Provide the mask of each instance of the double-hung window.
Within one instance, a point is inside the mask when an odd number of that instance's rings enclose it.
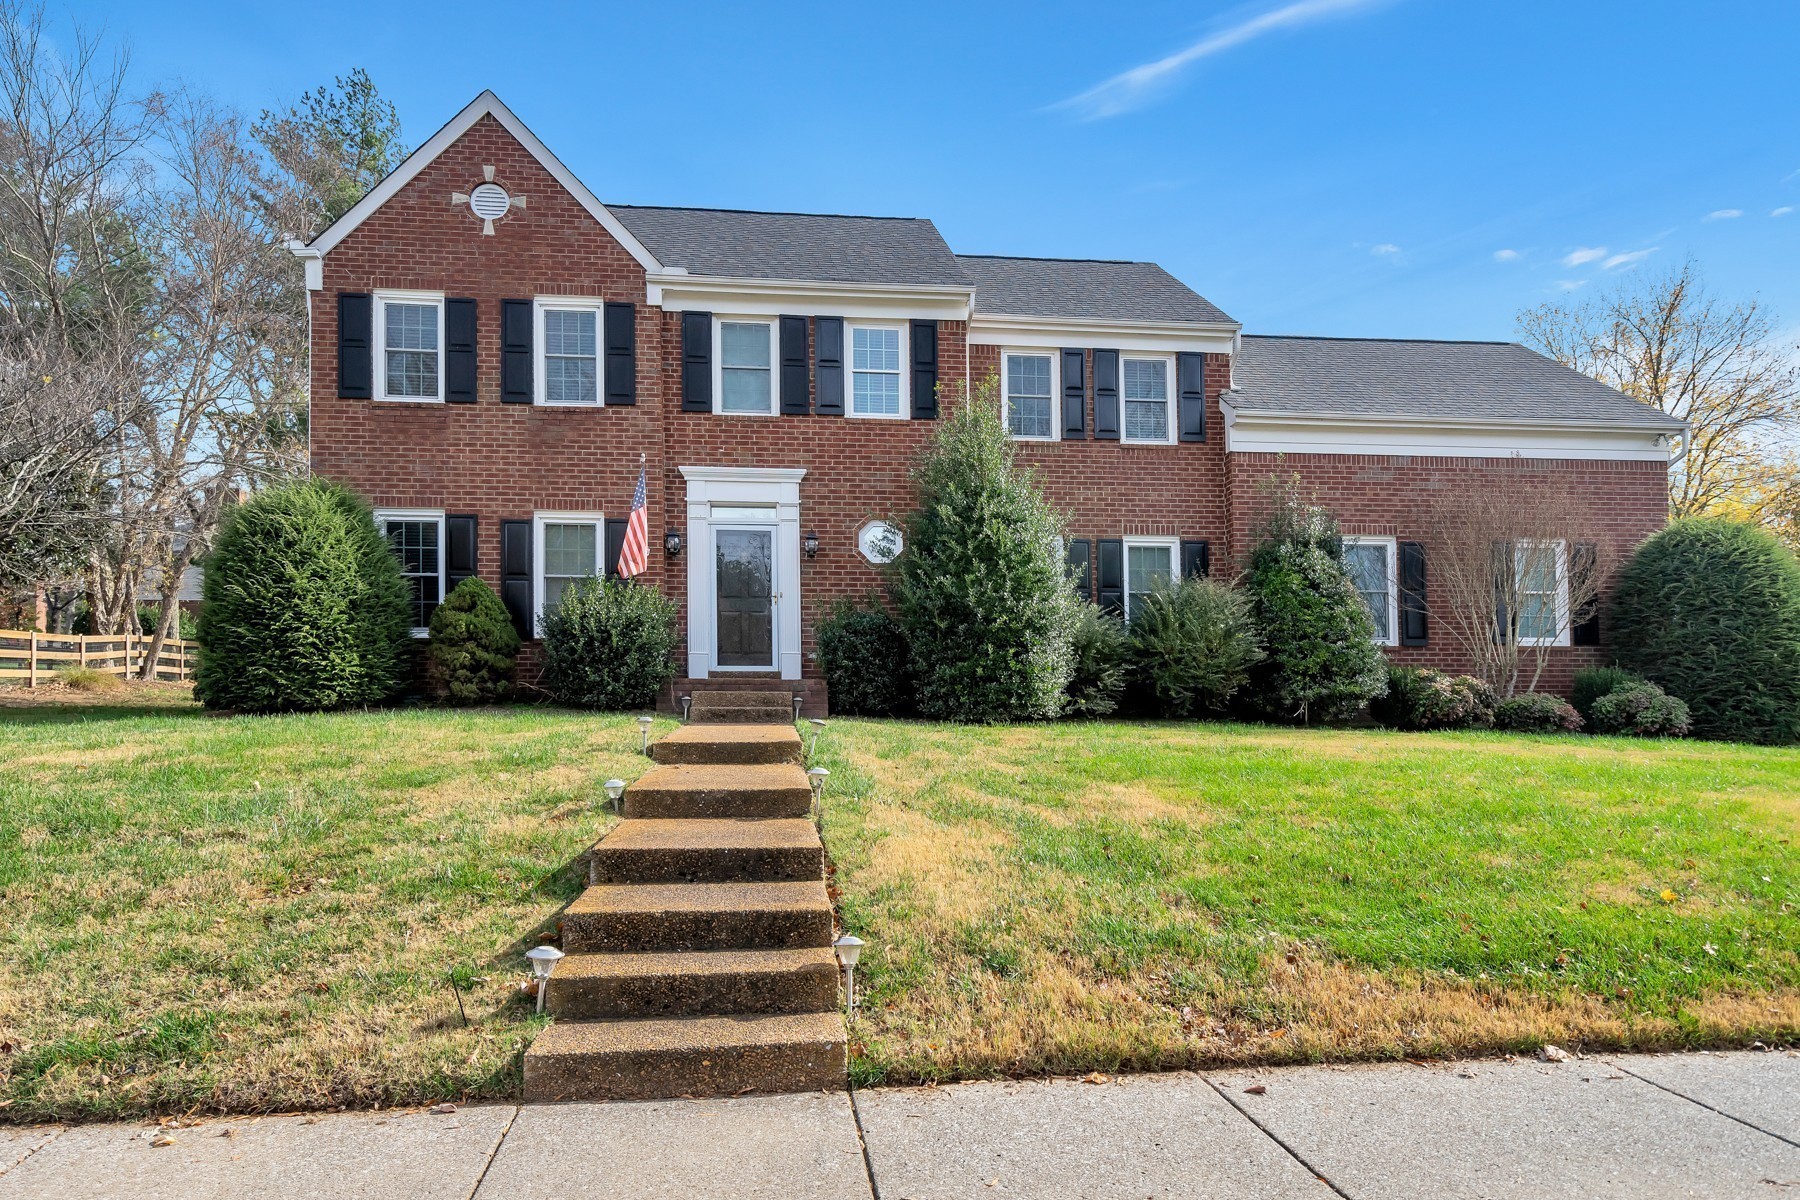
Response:
[[[1560,541],[1521,541],[1514,544],[1514,574],[1517,603],[1516,636],[1519,644],[1529,646],[1569,645],[1567,558],[1565,544]]]
[[[851,357],[851,415],[869,417],[902,417],[902,333],[897,326],[851,326],[849,330]]]
[[[1160,585],[1167,585],[1176,578],[1177,541],[1170,539],[1126,539],[1124,544],[1126,574],[1125,585],[1125,617],[1129,621],[1149,594]]]
[[[776,387],[773,366],[775,359],[775,322],[721,318],[717,322],[718,368],[716,383],[719,412],[768,415],[775,412]]]
[[[568,589],[581,580],[604,574],[604,518],[598,513],[539,513],[534,517],[537,612],[540,619],[559,605]]]
[[[1123,440],[1127,442],[1150,443],[1167,443],[1171,441],[1172,423],[1170,417],[1170,361],[1164,357],[1123,357],[1121,361],[1121,397],[1123,405]]]
[[[443,377],[444,303],[440,295],[407,293],[377,293],[375,330],[377,346],[378,399],[394,400],[439,401],[443,398]]]
[[[393,549],[409,589],[412,634],[416,637],[426,636],[432,614],[440,602],[444,592],[444,517],[441,512],[422,510],[382,510],[374,514],[377,524]]]
[[[1391,646],[1397,644],[1398,615],[1398,593],[1395,568],[1396,540],[1387,538],[1346,538],[1344,546],[1345,564],[1349,575],[1372,616],[1376,643]]]
[[[538,323],[537,392],[548,405],[599,405],[601,401],[601,358],[599,352],[602,305],[599,301],[540,300],[537,304]]]
[[[1053,440],[1056,436],[1054,391],[1055,375],[1054,360],[1051,354],[1007,351],[1003,354],[1002,369],[1006,410],[1005,415],[1009,431],[1013,437],[1022,439]]]

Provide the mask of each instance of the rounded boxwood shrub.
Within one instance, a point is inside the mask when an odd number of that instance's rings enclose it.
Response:
[[[1370,716],[1384,725],[1404,730],[1429,730],[1483,728],[1493,724],[1499,699],[1490,684],[1473,676],[1452,676],[1427,668],[1390,666],[1387,672],[1387,685],[1384,693],[1370,702]]]
[[[675,604],[657,589],[627,580],[592,578],[578,581],[564,590],[560,603],[540,617],[544,662],[540,685],[555,701],[573,706],[612,710],[651,708],[660,689],[675,677],[678,639]]]
[[[1577,733],[1583,728],[1584,720],[1571,703],[1561,697],[1546,693],[1523,693],[1500,701],[1494,709],[1493,728],[1506,731],[1530,733]]]
[[[1685,701],[1691,711],[1694,735],[1705,738],[1782,744],[1800,741],[1800,561],[1770,533],[1754,525],[1722,518],[1688,518],[1676,521],[1640,546],[1624,569],[1615,591],[1610,622],[1618,663]]]
[[[1224,582],[1210,579],[1185,578],[1175,583],[1158,586],[1135,606],[1127,635],[1134,681],[1149,708],[1158,715],[1180,717],[1221,710],[1249,679],[1251,668],[1264,657],[1246,595]]]
[[[1618,666],[1603,666],[1578,670],[1573,677],[1572,698],[1573,707],[1586,723],[1592,724],[1594,702],[1625,685],[1641,682],[1638,676]]]
[[[1653,683],[1641,681],[1618,688],[1594,703],[1592,725],[1596,733],[1656,737],[1684,737],[1692,730],[1689,707],[1680,699],[1669,695]]]
[[[1129,655],[1124,625],[1117,617],[1089,602],[1078,605],[1078,613],[1071,637],[1072,673],[1066,689],[1065,714],[1093,719],[1115,712],[1128,681]]]
[[[862,607],[847,599],[840,599],[818,629],[818,658],[828,686],[832,711],[852,715],[889,716],[911,711],[913,695],[910,654],[903,629],[877,597],[872,595]]]
[[[441,695],[453,703],[468,704],[494,703],[511,695],[520,639],[501,600],[483,580],[472,576],[461,581],[435,609],[429,623],[428,664],[432,684]]]
[[[396,557],[376,526],[369,507],[343,487],[315,479],[271,489],[228,511],[205,567],[204,602],[195,631],[201,646],[194,693],[207,707],[259,712],[325,710],[384,702],[401,690],[410,660],[410,596]]]

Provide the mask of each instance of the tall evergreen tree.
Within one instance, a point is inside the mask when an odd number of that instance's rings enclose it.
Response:
[[[283,111],[264,110],[253,130],[254,136],[290,180],[299,197],[297,234],[309,239],[347,211],[408,156],[396,107],[381,96],[366,70],[359,67],[336,79],[331,87],[320,86]]]

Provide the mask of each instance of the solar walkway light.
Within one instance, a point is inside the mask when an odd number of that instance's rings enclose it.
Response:
[[[822,817],[822,792],[830,773],[828,769],[821,767],[812,767],[807,772],[808,783],[812,793],[812,808],[815,824],[819,823]]]
[[[846,933],[833,943],[833,948],[846,980],[846,1006],[851,1019],[854,1020],[857,1009],[857,1003],[854,979],[854,971],[865,943],[862,939]]]
[[[641,751],[648,755],[649,733],[654,718],[650,715],[642,715],[637,718],[637,722],[640,729],[641,739]]]
[[[606,781],[602,786],[612,805],[615,813],[620,812],[620,801],[626,786],[623,780],[615,778]]]
[[[808,751],[809,758],[815,754],[818,742],[826,727],[826,721],[818,718],[811,718],[810,723],[813,727],[812,739]]]
[[[540,1014],[544,1012],[547,994],[547,985],[559,961],[565,956],[563,951],[553,946],[539,945],[526,952],[534,978],[537,982],[536,1010]]]

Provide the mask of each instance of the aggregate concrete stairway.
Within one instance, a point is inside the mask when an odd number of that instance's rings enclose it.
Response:
[[[545,1008],[557,1018],[524,1055],[524,1088],[527,1101],[633,1099],[842,1088],[846,1083],[847,1036],[838,1005],[838,968],[831,948],[833,920],[790,695],[770,692],[714,692],[696,696],[689,723],[651,746],[655,766],[625,791],[621,822],[592,850],[589,887],[563,914],[563,958],[548,985]]]

